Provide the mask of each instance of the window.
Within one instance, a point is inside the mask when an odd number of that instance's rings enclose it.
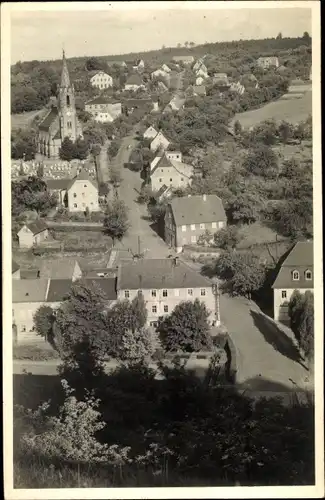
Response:
[[[85,183],[84,188],[87,188],[87,185]]]
[[[155,321],[151,321],[150,324],[151,327],[157,327],[157,322]]]
[[[164,312],[167,313],[168,313],[168,305],[164,305]]]
[[[71,121],[68,121],[67,124],[68,128],[72,129],[70,128],[72,128],[72,124]]]
[[[201,296],[205,296],[206,294],[206,290],[205,289],[201,289],[200,294]]]
[[[205,224],[203,223],[200,224],[200,229],[205,229]]]
[[[193,289],[188,289],[187,292],[189,296],[193,296]]]
[[[159,182],[162,182],[162,179],[160,177]]]
[[[21,330],[22,332],[26,332],[26,326],[25,325],[21,325]]]
[[[176,155],[176,158],[179,158],[179,155]]]
[[[125,298],[129,298],[130,296],[129,290],[125,290],[124,294]]]
[[[156,297],[156,290],[152,290],[151,295],[153,296],[151,297]]]
[[[305,279],[308,280],[312,280],[312,272],[309,270],[308,269],[305,273]]]
[[[182,232],[186,232],[186,225],[182,225]]]
[[[167,290],[163,290],[163,297],[167,297],[168,295],[168,291]]]
[[[175,296],[177,296],[178,298],[179,294],[179,290],[177,289],[175,289]]]
[[[73,197],[76,198],[77,196],[76,192],[75,194],[74,192]]]
[[[152,307],[152,313],[157,313],[157,307],[158,306],[154,305]]]
[[[216,222],[212,222],[212,228],[216,229],[217,227],[217,223]]]
[[[285,299],[287,298],[287,294],[286,290],[283,290],[281,296],[282,294],[282,298]]]
[[[181,181],[184,181],[184,178],[181,178]]]
[[[77,204],[75,202],[74,204],[74,208],[77,208]]]
[[[163,173],[163,169],[161,169],[162,174]]]
[[[174,179],[170,178],[170,182],[174,181],[172,180]]]
[[[194,235],[192,236],[191,237],[191,241],[192,243],[196,243],[196,236]]]
[[[223,221],[219,221],[218,225],[220,230],[222,228],[224,227],[224,222]]]
[[[292,273],[292,278],[294,281],[298,281],[300,278],[299,272],[296,270],[295,269]]]
[[[191,230],[195,230],[195,224],[191,224]]]
[[[70,97],[68,94],[66,98],[66,103],[69,108],[70,105]]]
[[[83,191],[82,195],[83,199],[85,197],[85,193]]]

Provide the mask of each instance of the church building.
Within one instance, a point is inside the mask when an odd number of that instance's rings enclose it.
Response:
[[[56,105],[52,105],[51,109],[39,125],[38,130],[38,152],[50,158],[58,158],[61,145],[63,140],[68,136],[74,143],[78,137],[82,137],[82,129],[77,117],[75,102],[75,95],[73,83],[71,84],[64,51],[63,52],[63,63],[60,88],[59,87]]]

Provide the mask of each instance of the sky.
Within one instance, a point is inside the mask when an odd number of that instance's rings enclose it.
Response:
[[[135,9],[133,2],[127,2],[122,10],[94,10],[82,11],[76,4],[73,11],[59,11],[59,2],[53,11],[42,10],[24,11],[11,11],[11,63],[19,61],[59,59],[64,47],[67,57],[113,55],[146,50],[159,49],[163,46],[175,46],[179,43],[183,44],[187,41],[197,44],[208,42],[229,41],[233,40],[275,37],[279,32],[288,37],[302,36],[304,31],[311,33],[311,19],[310,10],[306,8],[246,8],[234,9],[224,8],[210,9],[204,8],[188,9],[192,2],[177,3],[177,8],[169,2],[161,2],[157,9],[152,9],[152,2],[141,2],[142,6],[141,10]],[[100,7],[96,1],[93,5],[103,9],[103,2]],[[89,8],[90,2],[81,4]],[[160,2],[153,2],[156,6]]]

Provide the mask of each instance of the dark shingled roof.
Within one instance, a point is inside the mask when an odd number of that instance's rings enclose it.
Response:
[[[83,279],[83,284],[84,282],[87,286],[91,286],[93,285],[97,286],[101,289],[105,296],[108,300],[116,300],[117,298],[116,283],[116,278],[114,277],[110,277],[108,278],[89,278]]]
[[[86,102],[85,105],[102,104],[117,104],[119,101],[108,96],[98,96]]]
[[[58,110],[56,107],[52,107],[52,108],[49,113],[45,116],[44,120],[39,124],[39,129],[41,130],[48,131],[50,127],[58,115]]]
[[[47,223],[44,221],[40,219],[41,220],[37,220],[34,222],[30,222],[27,224],[26,225],[28,228],[33,234],[34,235],[38,234],[47,229],[48,229]]]
[[[67,178],[69,179],[50,179],[46,180],[46,182],[48,189],[53,190],[65,190],[69,187],[71,183],[71,179]]]
[[[271,288],[286,288],[290,289],[313,288],[314,284],[313,279],[313,241],[300,241],[302,242],[297,242],[285,259]],[[299,280],[292,280],[292,272],[296,270],[299,271]],[[312,280],[306,280],[306,276],[305,273],[307,270],[312,272]]]
[[[46,298],[46,294],[48,285],[48,279],[30,279],[22,280],[12,279],[12,303],[31,302],[44,302]]]
[[[134,75],[130,75],[128,79],[126,81],[126,85],[130,84],[131,85],[143,85],[143,82],[139,74],[132,74]]]
[[[40,274],[41,278],[62,279],[72,279],[76,264],[79,265],[77,260],[73,257],[71,258],[61,259],[50,262],[47,260],[42,261],[41,265]]]
[[[17,262],[12,259],[12,274],[19,270],[20,268],[20,267]]]
[[[174,216],[175,222],[177,226],[199,223],[203,223],[225,221],[227,220],[222,200],[216,195],[195,195],[195,196],[175,198],[170,202],[170,205]]]
[[[52,279],[50,282],[49,288],[47,296],[47,302],[61,302],[67,295],[70,292],[72,284],[73,283],[71,279]]]
[[[118,272],[118,288],[124,290],[141,289],[184,288],[206,287],[211,286],[211,282],[188,266],[179,260],[175,265],[175,259],[141,259],[137,261],[121,260]]]

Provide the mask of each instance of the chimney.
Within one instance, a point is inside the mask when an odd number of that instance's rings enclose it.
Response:
[[[38,270],[37,273],[37,278],[40,278],[40,270]]]
[[[206,201],[206,194],[203,194],[203,201]]]

